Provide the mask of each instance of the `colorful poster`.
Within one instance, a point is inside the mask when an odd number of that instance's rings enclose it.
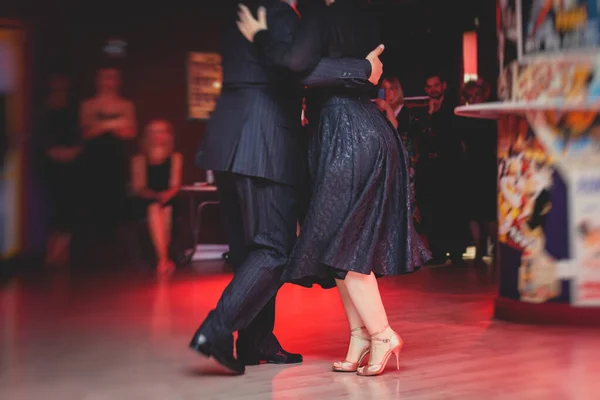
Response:
[[[516,292],[521,301],[539,303],[548,301],[561,295],[562,286],[557,263],[564,255],[548,252],[548,217],[555,206],[554,215],[566,213],[564,197],[566,193],[559,187],[554,187],[557,177],[553,159],[538,140],[525,117],[505,116],[499,120],[499,147],[498,212],[500,251],[500,257],[506,269],[514,268],[514,289],[508,286],[500,289],[506,293]]]
[[[199,53],[191,52],[188,57],[188,117],[194,119],[208,119],[216,106],[216,102],[221,92],[222,78],[221,55],[214,53]]]
[[[514,100],[519,101],[548,103],[559,106],[581,104],[598,101],[600,93],[598,89],[600,86],[598,78],[596,62],[586,61],[575,62],[567,60],[557,61],[540,61],[517,67],[516,77],[513,88]]]
[[[559,167],[565,175],[570,176],[582,169],[593,167],[600,168],[600,114],[595,111],[574,111],[568,112],[548,111],[529,112],[529,121],[535,129],[538,138],[545,148],[553,154]]]
[[[578,269],[572,286],[573,298],[573,305],[578,306],[600,306],[600,170],[580,170],[576,175],[573,193],[574,200],[572,216],[573,220],[574,244],[576,257],[574,263]]]
[[[599,5],[599,0],[517,0],[519,44],[518,44],[520,60],[530,57],[563,54],[589,54],[589,50],[600,46]]]

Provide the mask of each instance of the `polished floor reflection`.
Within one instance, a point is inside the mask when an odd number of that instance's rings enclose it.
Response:
[[[331,361],[344,356],[348,333],[337,292],[285,286],[278,297],[277,335],[288,350],[303,352],[306,362],[292,367],[267,365],[248,368],[246,376],[230,377],[212,361],[200,357],[188,350],[187,345],[192,333],[213,305],[230,278],[217,264],[203,264],[194,271],[179,272],[169,281],[159,282],[151,278],[121,274],[97,274],[75,277],[60,273],[44,279],[16,282],[0,291],[0,399],[20,400],[189,399],[357,399],[459,399],[464,400],[519,399],[595,399],[600,389],[600,331],[592,329],[537,327],[491,321],[494,291],[489,272],[482,269],[445,267],[425,270],[413,275],[381,280],[381,288],[392,326],[401,333],[406,343],[399,372],[390,365],[386,374],[375,378],[365,378],[350,374],[336,374],[329,371]]]

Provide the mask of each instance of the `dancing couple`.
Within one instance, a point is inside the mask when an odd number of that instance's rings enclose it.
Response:
[[[338,287],[350,327],[350,343],[346,358],[333,364],[333,370],[368,376],[381,374],[392,354],[397,357],[403,344],[400,336],[390,328],[375,278],[412,272],[430,258],[412,227],[406,155],[397,134],[370,100],[370,94],[382,75],[382,65],[378,57],[383,51],[376,24],[359,0],[329,0],[317,3],[300,19],[294,1],[266,0],[239,6],[237,21],[225,33],[222,44],[223,90],[200,147],[196,161],[199,167],[216,171],[216,181],[227,225],[234,276],[218,302],[192,338],[190,346],[238,374],[244,373],[245,366],[263,363],[299,363],[303,356],[285,351],[273,333],[276,293],[285,281],[308,287],[317,284],[324,288]],[[300,129],[302,87],[306,87],[308,134]],[[237,359],[233,355],[233,334],[237,330]],[[298,220],[301,224],[300,236],[295,235]],[[368,365],[360,365],[368,353]]]

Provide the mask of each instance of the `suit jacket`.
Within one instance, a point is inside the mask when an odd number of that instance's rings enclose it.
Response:
[[[196,165],[201,168],[265,178],[279,183],[295,185],[305,183],[306,146],[300,123],[302,86],[343,86],[364,85],[372,71],[369,62],[363,59],[323,59],[308,76],[294,75],[291,71],[270,65],[262,59],[255,46],[247,41],[238,30],[234,19],[226,30],[222,39],[223,90],[209,121],[196,158]],[[279,0],[258,2],[267,7],[267,20],[270,35],[279,40],[291,43],[295,31],[299,23],[299,18],[292,8]],[[258,5],[254,5],[254,13]]]

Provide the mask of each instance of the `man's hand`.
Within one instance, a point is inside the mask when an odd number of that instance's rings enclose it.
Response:
[[[379,57],[383,52],[385,48],[383,44],[381,44],[368,55],[366,58],[371,64],[371,74],[369,78],[369,82],[370,82],[374,85],[378,85],[380,79],[383,73],[383,64],[379,58]]]
[[[438,112],[440,110],[441,106],[441,102],[439,100],[431,99],[431,97],[428,101],[428,114],[431,115]]]
[[[248,41],[252,43],[257,32],[268,29],[267,24],[266,13],[266,9],[261,6],[258,10],[258,19],[255,19],[249,9],[244,5],[240,3],[238,13],[239,21],[236,22],[239,30],[242,34]]]

